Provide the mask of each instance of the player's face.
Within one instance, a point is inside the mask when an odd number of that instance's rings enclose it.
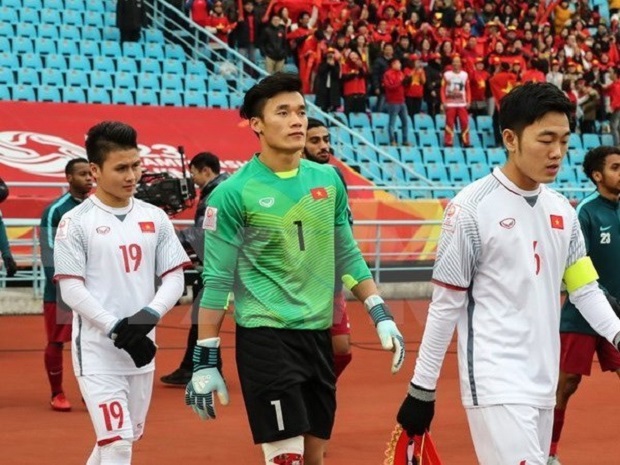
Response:
[[[112,151],[108,153],[102,165],[91,164],[92,172],[97,184],[96,196],[105,204],[112,207],[120,207],[127,206],[134,193],[142,172],[140,157],[137,149],[122,150]]]
[[[264,106],[262,117],[253,117],[250,121],[251,128],[259,134],[262,144],[274,152],[293,154],[301,152],[306,142],[307,117],[304,97],[299,92],[283,92],[269,99]]]
[[[312,161],[323,164],[328,163],[331,153],[330,135],[326,127],[316,127],[308,130],[305,148],[305,152],[306,158]]]
[[[520,188],[526,190],[534,190],[542,183],[550,183],[554,181],[560,169],[562,160],[567,152],[570,133],[569,122],[566,114],[555,112],[549,112],[540,119],[524,129],[519,139],[514,131],[506,129],[502,132],[504,143],[509,153],[508,160],[504,168],[505,174]]]
[[[66,177],[72,191],[81,196],[87,195],[91,190],[93,186],[93,179],[89,163],[83,162],[85,163],[77,163],[73,165],[71,174]]]
[[[600,182],[597,179],[599,191],[607,197],[618,197],[620,194],[620,154],[614,154],[606,156],[605,163],[603,171],[600,175]],[[595,177],[596,173],[594,173]]]

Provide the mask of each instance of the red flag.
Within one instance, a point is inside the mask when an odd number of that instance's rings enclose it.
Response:
[[[551,228],[555,229],[564,229],[563,218],[561,215],[550,215]]]
[[[321,187],[319,187],[311,189],[311,194],[314,200],[319,200],[328,198],[328,194],[325,188]]]
[[[155,227],[154,222],[148,221],[150,222],[139,222],[140,228],[143,233],[155,233]]]

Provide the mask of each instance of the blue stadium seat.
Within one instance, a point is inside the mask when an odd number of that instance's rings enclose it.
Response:
[[[377,112],[375,113],[371,113],[371,123],[373,128],[387,130],[388,125],[389,121],[389,117],[387,113],[381,113]]]
[[[465,148],[465,156],[466,164],[471,165],[478,163],[486,165],[487,161],[485,150],[480,147]]]
[[[69,56],[69,68],[77,70],[90,71],[91,69],[91,65],[90,60],[86,57],[77,54]]]
[[[102,28],[104,27],[104,18],[102,13],[91,11],[86,11],[84,14],[84,25],[97,27]],[[105,30],[104,33],[105,35]]]
[[[82,12],[74,10],[65,10],[62,15],[64,24],[67,25],[79,26],[83,26],[84,21]]]
[[[164,50],[162,45],[157,43],[148,43],[144,45],[144,57],[148,58],[155,59],[162,61],[164,60]]]
[[[378,145],[389,146],[390,142],[389,135],[387,129],[381,128],[373,130],[375,140],[377,144]]]
[[[85,6],[83,0],[65,0],[65,9],[70,10],[83,11],[81,12],[85,11]]]
[[[187,90],[186,89],[184,97],[185,102],[185,106],[192,107],[206,107],[205,91]]]
[[[0,86],[0,101],[7,101],[12,100],[11,93],[12,86]]]
[[[63,71],[67,70],[67,62],[64,56],[54,53],[52,53],[45,56],[45,64],[46,68],[50,68],[57,69]]]
[[[415,130],[435,130],[435,123],[430,115],[422,113],[418,113],[413,115],[413,124]]]
[[[402,185],[406,183],[407,181],[403,168],[397,164],[392,162],[386,162],[382,165],[384,166],[383,173],[386,180],[395,184]]]
[[[237,82],[237,88],[240,92],[245,93],[254,85],[256,81],[250,78],[240,78]],[[195,74],[206,75],[206,66],[201,62],[195,62],[203,67],[193,68],[192,72],[198,72]],[[188,71],[186,72],[190,73],[190,61],[186,64]],[[308,96],[305,96],[307,102],[308,100]]]
[[[162,89],[171,90],[176,90],[178,94],[178,92],[184,89],[183,81],[181,75],[177,74],[164,73],[162,76],[161,87]]]
[[[135,105],[135,102],[133,94],[131,90],[127,88],[119,88],[117,87],[112,90],[112,103],[114,104]]]
[[[471,173],[471,177],[473,181],[477,180],[489,174],[491,171],[490,167],[485,163],[479,163],[477,162],[470,165],[469,166]]]
[[[101,0],[86,0],[86,9],[90,11],[95,11],[101,13],[107,12],[106,11],[106,9],[104,5],[105,2]]]
[[[465,185],[471,183],[471,176],[468,167],[463,164],[452,164],[447,166],[450,183],[460,185]]]
[[[574,169],[566,163],[563,163],[559,172],[556,178],[555,183],[560,185],[564,185],[577,186],[577,181]]]
[[[41,55],[52,54],[57,54],[56,41],[48,38],[38,38],[35,42],[35,52]]]
[[[441,163],[434,163],[426,166],[427,176],[428,179],[434,182],[438,182],[445,185],[449,183],[449,180],[445,166]]]
[[[65,77],[66,86],[71,87],[76,87],[86,89],[89,87],[88,76],[87,72],[83,70],[75,69],[71,69],[66,72]]]
[[[493,133],[492,132],[484,131],[479,132],[482,136],[482,146],[486,148],[492,148],[496,147],[495,137]]]
[[[109,40],[104,40],[101,44],[101,54],[105,56],[118,57],[122,56],[121,48],[118,42],[114,42]]]
[[[36,25],[32,23],[18,23],[16,26],[16,36],[30,38],[37,38],[38,34]],[[8,48],[3,49],[8,51]],[[4,34],[0,34],[1,37]]]
[[[11,69],[18,69],[20,66],[19,61],[16,55],[12,53],[8,52],[0,52],[0,67],[5,67]]]
[[[62,102],[61,98],[60,91],[58,87],[47,86],[43,86],[38,88],[38,101],[47,102]]]
[[[433,198],[438,199],[449,199],[453,198],[460,189],[456,188],[458,189],[437,189],[433,191]]]
[[[229,108],[228,95],[222,92],[209,92],[208,97],[208,106],[216,108]]]
[[[126,56],[130,58],[138,59],[142,59],[144,56],[144,51],[141,44],[136,42],[123,42],[122,47],[122,52],[123,56]]]
[[[350,127],[349,124],[349,120],[347,114],[346,114],[343,112],[333,112],[332,114],[335,119],[339,121],[346,126]]]
[[[465,155],[463,149],[456,147],[447,147],[443,149],[444,158],[444,162],[446,165],[451,164],[457,164],[465,166]]]
[[[0,22],[6,22],[10,24],[14,24],[20,21],[17,13],[18,9],[11,8],[4,6],[0,6]]]
[[[80,53],[85,56],[87,56],[99,58],[100,52],[99,48],[99,44],[97,41],[89,40],[82,40],[80,43]],[[103,57],[106,58],[111,60],[111,57]]]
[[[244,98],[245,97],[241,94],[235,92],[229,94],[229,105],[231,109],[233,109],[237,110],[242,106]]]
[[[64,55],[80,55],[80,52],[78,48],[76,40],[64,39],[60,39],[57,44],[57,52]]]
[[[598,134],[588,133],[584,133],[582,136],[583,149],[588,150],[595,148],[601,145],[601,142]]]
[[[354,131],[358,133],[364,140],[359,139],[356,141],[360,144],[366,144],[365,140],[372,144],[374,144],[375,143],[374,138],[374,134],[371,128],[369,127],[364,127],[362,128],[355,128]],[[355,138],[351,139],[355,142]]]
[[[398,147],[392,146],[385,146],[387,147],[382,147],[383,152],[384,151],[393,158],[400,161],[401,159],[400,154],[400,150]]]
[[[367,113],[356,113],[354,112],[349,114],[349,124],[351,128],[370,128],[370,122]]]
[[[99,42],[103,39],[102,38],[101,30],[98,28],[90,26],[86,26],[82,28],[82,39],[85,40],[90,40]]]
[[[14,77],[14,73],[11,69],[3,67],[0,67],[0,85],[3,86],[8,86],[13,85],[15,81]]]
[[[419,149],[418,148],[406,146],[400,148],[400,158],[403,163],[409,164],[413,163],[414,165],[419,166],[423,165],[422,157]]]
[[[34,86],[36,87],[40,85],[40,80],[38,71],[36,69],[26,68],[21,68],[17,73],[17,82],[19,85],[30,86]]]
[[[186,60],[174,59],[165,59],[163,62],[163,73],[179,74],[181,75],[185,74],[183,63]],[[216,79],[222,76],[212,76],[211,79]],[[212,89],[215,90],[220,90],[218,89]],[[227,91],[227,85],[226,88]]]
[[[57,69],[47,68],[43,68],[40,73],[41,77],[41,81],[42,85],[55,86],[61,88],[65,86],[65,84],[63,72]]]
[[[10,38],[14,37],[14,32],[13,27],[10,23],[2,21],[0,21],[0,37],[3,37]]]
[[[12,41],[12,53],[19,55],[26,53],[33,53],[34,51],[33,40],[29,38],[23,37],[15,37]]]
[[[137,89],[135,99],[137,105],[146,105],[155,106],[159,105],[159,101],[157,93],[154,89],[141,88],[143,89]]]
[[[174,106],[181,107],[183,106],[182,95],[179,90],[167,89],[163,89],[160,94],[160,105],[165,106]]]
[[[341,145],[352,145],[351,139],[351,135],[345,130],[339,127],[332,127],[330,130],[331,140],[332,144]]]
[[[24,7],[24,6],[21,0],[3,0],[3,6],[5,7],[16,8],[18,9]],[[29,1],[27,0],[26,0],[24,1]]]
[[[185,60],[186,58],[183,48],[179,45],[175,44],[166,44],[164,47],[164,55],[166,59],[172,59]]]
[[[64,10],[64,4],[63,0],[43,0],[43,4],[42,7],[44,8],[48,8],[58,10],[60,11]],[[39,3],[39,8],[41,8],[40,1]],[[32,2],[35,3],[37,2]]]
[[[49,23],[49,21],[44,21],[42,16],[39,15],[39,11],[43,11],[38,9],[30,8],[22,8],[19,12],[19,20],[24,23],[30,23],[37,24],[40,22],[45,23]],[[59,24],[57,23],[50,23],[53,24]],[[60,14],[56,12],[58,15]]]
[[[506,152],[504,148],[496,147],[487,149],[488,164],[492,167],[499,166],[503,165],[507,159]]]
[[[164,44],[165,43],[163,32],[157,29],[148,28],[143,30],[145,42],[150,43]]]
[[[113,59],[109,57],[99,56],[94,56],[92,59],[93,70],[106,72],[112,74],[116,72],[116,68]]]
[[[63,90],[63,102],[72,103],[85,103],[86,101],[85,94],[85,90],[81,88],[75,87],[65,87]]]
[[[491,116],[483,115],[478,115],[476,118],[476,127],[479,132],[486,131],[490,133],[494,133],[493,126],[492,118]]]
[[[117,71],[122,72],[129,72],[134,74],[138,72],[138,68],[135,60],[125,57],[118,57],[116,61],[116,67]]]
[[[102,36],[103,40],[107,40],[116,42],[120,41],[120,30],[116,27],[104,27],[102,30],[103,32]],[[101,29],[101,27],[98,28]]]
[[[615,146],[613,139],[613,136],[610,134],[602,134],[601,137],[601,144],[607,146]]]
[[[34,89],[28,85],[17,85],[12,87],[12,100],[19,101],[29,101],[33,102],[36,101],[36,97]]]
[[[438,147],[439,143],[437,136],[435,131],[418,131],[418,135],[419,145],[422,147]]]
[[[139,61],[140,67],[140,71],[144,73],[150,73],[161,74],[161,64],[159,60],[151,58],[145,58]]]
[[[470,143],[471,147],[482,147],[482,143],[478,132],[472,129],[470,129]]]
[[[61,27],[59,32],[60,34],[60,39],[66,39],[72,41],[77,41],[81,40],[81,31],[77,26],[73,25],[69,25]]]
[[[136,79],[134,73],[122,72],[117,72],[114,77],[115,83],[115,88],[122,88],[132,90],[136,90]]]
[[[207,80],[208,92],[219,92],[228,93],[228,85],[225,79],[221,76],[216,75],[214,76],[210,76]]]
[[[444,164],[443,155],[442,157],[441,149],[437,146],[430,146],[424,148],[421,152],[423,161],[425,165],[432,163],[439,164]]]
[[[594,185],[591,181],[586,175],[581,166],[574,168],[575,177],[578,184],[579,185],[583,187],[591,187],[594,191]]]
[[[116,1],[112,0],[104,0],[103,4],[106,12],[114,12],[116,7]]]
[[[0,37],[0,50],[3,51],[7,51],[11,50],[11,45],[10,41],[7,37],[1,36]]]
[[[87,99],[88,103],[93,104],[111,104],[110,92],[102,88],[89,88],[87,91]]]
[[[59,10],[45,8],[41,10],[40,17],[40,22],[46,24],[61,25],[62,21],[61,14]],[[23,14],[22,15],[22,21],[24,21]],[[23,9],[22,12],[23,13]]]
[[[376,151],[372,148],[367,145],[362,145],[357,148],[357,160],[361,162],[370,162],[379,163],[379,157]]]
[[[21,56],[21,62],[22,68],[32,68],[38,70],[43,68],[42,60],[39,54],[33,53],[26,53]]]
[[[138,76],[138,89],[146,89],[159,90],[160,86],[159,82],[158,75],[154,73],[140,73]],[[138,101],[137,95],[135,100]]]
[[[574,150],[569,150],[568,155],[569,161],[571,166],[575,167],[583,165],[583,163],[585,156],[586,150],[582,149],[572,149]]]
[[[205,77],[191,74],[186,76],[185,81],[185,91],[196,91],[202,93],[206,93],[206,88]]]
[[[446,121],[445,114],[439,113],[435,115],[435,129],[438,131],[443,132],[445,129]]]
[[[55,40],[59,38],[59,34],[58,27],[52,24],[39,24],[38,27],[38,38],[54,39]]]
[[[583,148],[582,144],[581,137],[579,134],[575,133],[571,133],[570,136],[568,146],[569,149],[575,149],[573,148],[581,149]]]
[[[109,89],[114,88],[113,84],[111,74],[106,72],[100,71],[94,71],[90,73],[90,79],[91,87],[97,87]]]

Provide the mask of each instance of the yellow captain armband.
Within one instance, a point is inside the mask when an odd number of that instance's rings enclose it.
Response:
[[[574,291],[585,285],[596,281],[599,277],[590,257],[586,256],[578,260],[568,268],[564,272],[563,280],[569,293]]]
[[[342,276],[342,282],[345,287],[349,290],[350,290],[354,287],[359,283],[354,277],[348,274]]]

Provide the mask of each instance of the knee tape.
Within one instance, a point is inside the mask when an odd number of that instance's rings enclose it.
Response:
[[[100,449],[101,465],[131,465],[132,449],[132,442],[121,439],[99,447]]]
[[[303,436],[298,436],[288,439],[261,444],[264,453],[266,465],[303,465],[304,444],[304,440]]]

